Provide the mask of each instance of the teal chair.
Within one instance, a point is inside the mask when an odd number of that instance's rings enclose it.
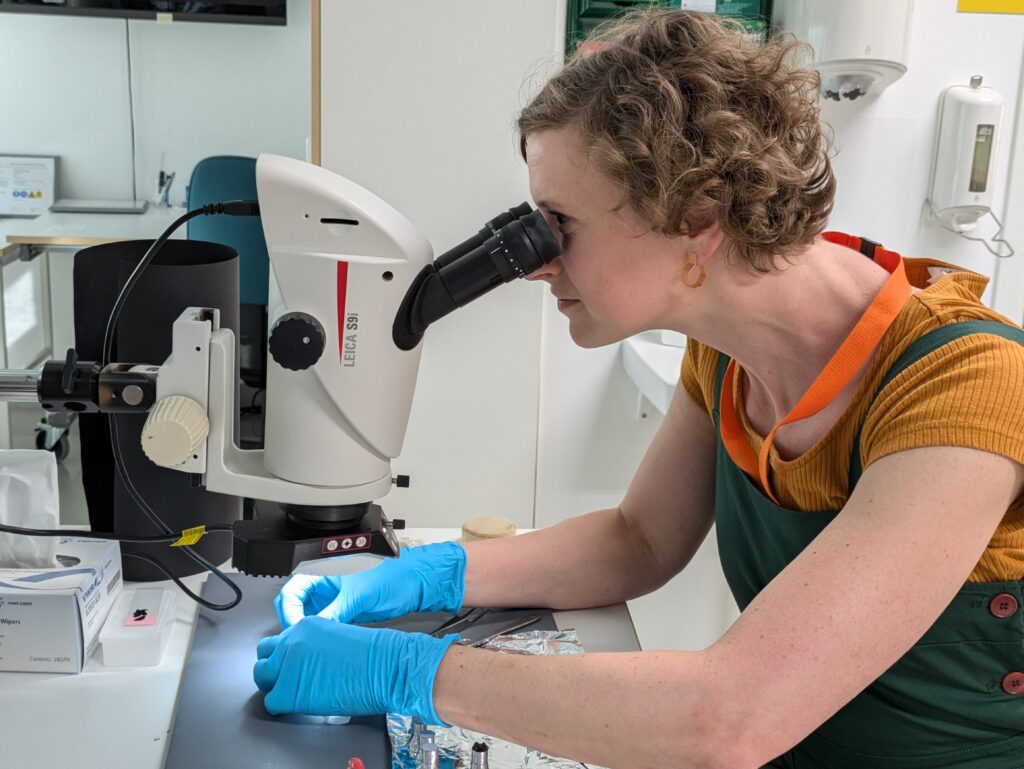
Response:
[[[219,243],[233,247],[239,254],[240,294],[240,336],[239,345],[241,378],[249,387],[263,389],[266,381],[266,351],[269,262],[267,247],[259,217],[241,217],[221,215],[210,215],[189,220],[187,224],[187,238]],[[187,206],[190,210],[206,204],[231,200],[257,200],[255,158],[236,156],[213,156],[201,160],[193,170],[187,192]]]

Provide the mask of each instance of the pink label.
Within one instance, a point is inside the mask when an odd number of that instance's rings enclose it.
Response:
[[[140,627],[147,626],[151,626],[157,623],[158,616],[156,612],[143,608],[139,608],[130,613],[126,616],[123,624],[127,627],[136,626]]]

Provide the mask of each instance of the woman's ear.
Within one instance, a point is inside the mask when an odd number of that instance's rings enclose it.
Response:
[[[717,219],[713,218],[700,232],[690,237],[685,251],[695,253],[697,265],[705,265],[717,251],[725,239],[725,235]]]

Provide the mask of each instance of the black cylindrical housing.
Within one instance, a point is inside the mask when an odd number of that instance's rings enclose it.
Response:
[[[456,306],[462,306],[490,291],[498,285],[523,277],[535,271],[558,255],[561,249],[539,211],[535,211],[504,226],[480,246],[456,261],[438,270],[438,275]]]
[[[231,329],[237,338],[239,311],[239,268],[237,251],[224,245],[199,241],[170,239],[162,246],[125,303],[115,338],[115,359],[160,366],[171,352],[173,322],[189,306],[219,308],[221,327]],[[127,476],[143,498],[173,532],[198,525],[229,524],[240,517],[241,503],[237,497],[214,493],[192,486],[189,474],[155,465],[142,452],[140,437],[147,414],[120,414],[115,423]],[[75,347],[81,359],[99,360],[107,318],[120,290],[152,241],[126,241],[85,248],[74,256]],[[108,414],[84,414],[79,417],[82,452],[82,478],[92,530],[129,535],[148,535],[162,533],[137,505],[114,466]],[[122,553],[135,552],[156,557],[176,576],[187,576],[203,569],[179,550],[163,544],[122,544]],[[230,538],[210,535],[194,546],[194,550],[217,565],[227,560],[231,552]],[[147,581],[166,579],[166,575],[144,562],[124,556],[124,579]]]
[[[483,244],[483,242],[493,234],[492,230],[485,226],[480,231],[435,259],[433,263],[436,268],[440,268],[457,260],[469,252]]]
[[[507,271],[501,269],[501,258],[494,259],[491,253],[497,250],[501,251],[501,247],[495,248],[496,239],[492,238],[460,259],[441,268],[437,274],[456,307],[462,306],[504,282],[508,282],[518,276],[512,274],[506,278]]]

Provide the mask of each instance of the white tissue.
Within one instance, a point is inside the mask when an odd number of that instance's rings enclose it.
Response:
[[[39,450],[0,450],[0,523],[26,528],[59,529],[59,499],[56,458],[51,452]],[[0,567],[17,568],[57,568],[59,564],[56,559],[57,537],[37,537],[0,533]]]

